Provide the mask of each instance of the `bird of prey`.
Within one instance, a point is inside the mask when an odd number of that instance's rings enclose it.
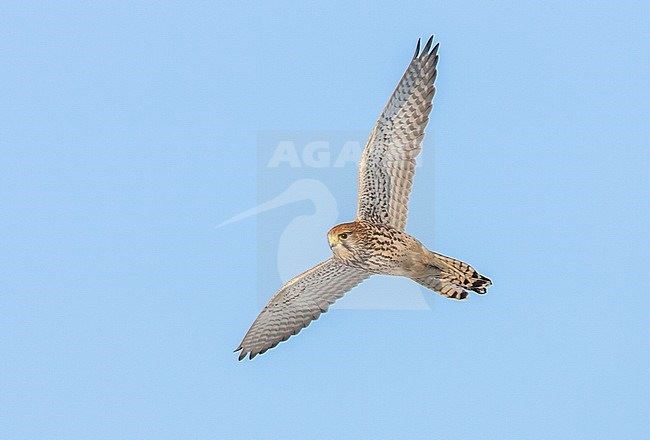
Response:
[[[373,274],[404,276],[448,298],[459,300],[467,298],[469,290],[484,295],[492,281],[481,275],[468,264],[429,250],[419,241],[405,232],[408,210],[408,201],[416,165],[415,157],[419,154],[435,91],[439,43],[432,47],[433,35],[421,50],[419,39],[413,58],[383,110],[367,141],[359,166],[357,217],[355,221],[334,226],[326,236],[334,256],[289,281],[267,304],[247,332],[238,348],[240,361],[247,356],[252,359],[299,332],[328,310],[329,306],[351,289]]]

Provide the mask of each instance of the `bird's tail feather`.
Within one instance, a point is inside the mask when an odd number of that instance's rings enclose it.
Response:
[[[417,282],[443,295],[456,299],[466,299],[467,293],[464,289],[471,290],[479,294],[483,294],[487,293],[487,288],[492,284],[490,279],[480,274],[468,264],[463,262],[434,252],[430,252],[429,257],[429,265],[431,269],[429,273],[422,277],[413,279]]]
[[[451,299],[462,300],[466,299],[468,295],[468,292],[462,288],[447,281],[445,281],[433,275],[418,277],[411,278],[425,287]]]

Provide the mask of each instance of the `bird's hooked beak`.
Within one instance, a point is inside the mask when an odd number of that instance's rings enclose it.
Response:
[[[342,250],[342,248],[347,248],[348,246],[345,242],[353,232],[355,229],[353,223],[345,223],[336,226],[329,230],[327,234],[328,242],[329,246],[335,253]]]
[[[328,242],[329,245],[332,250],[337,246],[340,244],[338,236],[330,231],[327,236]]]
[[[339,235],[339,231],[336,230],[336,228],[331,228],[333,229],[329,231],[327,235],[328,243],[332,251],[336,253],[339,247],[343,245],[343,244]]]

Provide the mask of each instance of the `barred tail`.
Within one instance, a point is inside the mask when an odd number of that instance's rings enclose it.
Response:
[[[468,292],[462,288],[447,281],[438,278],[435,276],[431,275],[428,276],[413,278],[412,279],[425,287],[451,299],[462,300],[466,299],[468,295]]]
[[[481,294],[487,293],[487,288],[492,284],[490,279],[480,274],[468,264],[463,262],[434,252],[430,252],[429,257],[429,261],[430,271],[423,276],[414,279],[415,281],[445,296],[455,299],[465,299],[467,295],[466,289]]]

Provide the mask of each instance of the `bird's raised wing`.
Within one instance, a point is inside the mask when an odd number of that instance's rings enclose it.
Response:
[[[358,219],[366,220],[390,225],[401,230],[405,229],[408,213],[408,201],[415,172],[415,158],[420,153],[424,130],[428,122],[435,90],[434,84],[437,72],[436,68],[438,60],[438,43],[431,49],[433,38],[431,36],[420,54],[420,40],[418,43],[414,57],[382,112],[368,140],[360,163],[359,180]]]
[[[369,272],[344,265],[330,258],[291,280],[271,299],[249,329],[236,351],[240,351],[239,360],[244,359],[248,353],[250,359],[274,347],[279,343],[298,333],[321,315],[328,310],[329,306],[351,289],[370,276]]]

